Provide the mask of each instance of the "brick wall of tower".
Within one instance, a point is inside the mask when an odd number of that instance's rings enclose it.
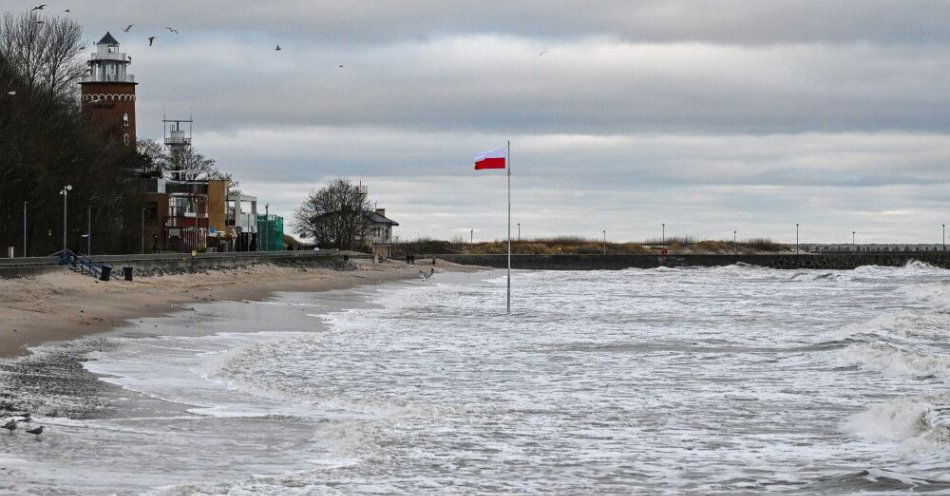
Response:
[[[109,140],[119,144],[124,143],[127,134],[129,147],[134,147],[136,142],[135,93],[135,83],[99,82],[86,82],[81,85],[81,102],[83,114],[89,117],[93,123],[101,127],[104,134]],[[128,122],[123,118],[128,115]]]

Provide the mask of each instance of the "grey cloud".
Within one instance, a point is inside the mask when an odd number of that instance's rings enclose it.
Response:
[[[780,44],[792,42],[847,43],[865,41],[884,44],[901,43],[944,43],[949,39],[945,21],[950,15],[950,4],[936,0],[908,2],[899,0],[810,0],[794,1],[780,0],[695,2],[682,0],[615,0],[576,2],[479,0],[457,1],[421,0],[398,2],[351,0],[343,2],[294,0],[268,2],[241,0],[216,0],[212,1],[168,0],[160,2],[142,0],[117,3],[87,2],[71,6],[76,16],[90,27],[115,29],[133,21],[143,29],[173,25],[183,27],[183,32],[214,31],[259,32],[284,39],[351,44],[361,43],[388,44],[395,40],[424,39],[451,34],[495,33],[553,40],[607,34],[629,41],[662,43],[684,41],[710,42],[720,44]],[[14,0],[5,3],[7,10],[22,10],[31,7],[31,1]]]

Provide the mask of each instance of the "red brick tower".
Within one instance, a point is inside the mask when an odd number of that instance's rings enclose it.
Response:
[[[136,145],[135,94],[134,76],[127,71],[132,58],[119,51],[119,44],[109,32],[96,44],[96,52],[92,54],[88,62],[89,68],[81,82],[81,100],[83,113],[90,117],[92,121],[100,125],[109,140],[132,147]]]

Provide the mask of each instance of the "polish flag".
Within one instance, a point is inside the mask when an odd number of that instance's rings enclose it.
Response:
[[[506,162],[505,149],[502,148],[479,153],[474,155],[474,170],[493,169],[506,169]]]

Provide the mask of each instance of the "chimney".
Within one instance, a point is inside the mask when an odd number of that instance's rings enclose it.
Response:
[[[376,208],[375,211],[378,214],[385,217],[385,209],[383,208]]]

